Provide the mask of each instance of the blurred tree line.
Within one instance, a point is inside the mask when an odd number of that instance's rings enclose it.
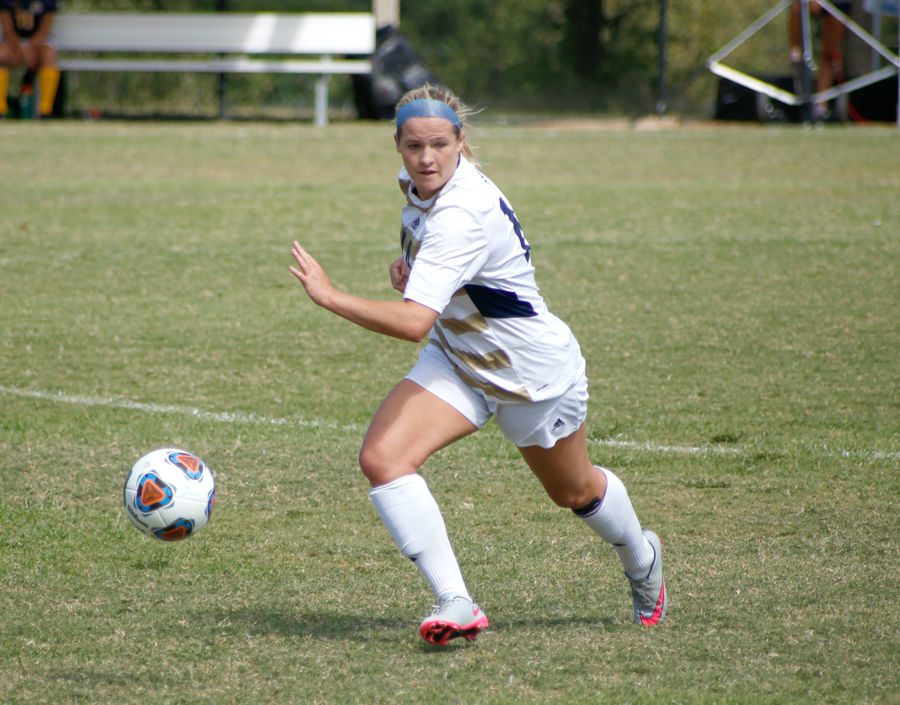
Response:
[[[501,111],[596,112],[636,115],[652,113],[659,97],[659,0],[456,0],[452,2],[400,1],[401,32],[431,72],[471,103]],[[714,103],[717,81],[705,68],[705,59],[775,4],[775,0],[744,0],[735,3],[718,0],[667,0],[665,99],[672,112],[708,117]],[[234,11],[239,12],[372,11],[372,0],[62,0],[63,11]],[[309,86],[295,77],[229,77],[229,91],[233,101],[262,105],[305,101]],[[761,73],[787,73],[787,15],[782,15],[735,57],[743,68]],[[164,109],[167,104],[166,86],[173,90],[171,76],[121,76],[119,84],[153,85],[152,99]],[[333,81],[333,96],[352,110],[352,88],[338,76]],[[109,77],[75,77],[81,89],[101,90],[101,81],[109,82]],[[184,77],[179,84],[211,85],[210,77]],[[119,87],[117,97],[131,91]]]

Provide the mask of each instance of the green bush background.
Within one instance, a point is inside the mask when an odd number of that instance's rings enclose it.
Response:
[[[401,30],[432,72],[461,95],[491,112],[605,113],[634,116],[654,112],[659,98],[659,0],[456,0],[452,3],[401,2]],[[736,4],[710,0],[668,0],[667,41],[664,100],[670,112],[701,117],[712,115],[717,80],[705,67],[705,60],[772,6],[775,0],[748,0]],[[218,77],[197,75],[87,74],[67,76],[67,112],[96,109],[121,113],[215,116],[219,110]],[[223,1],[228,12],[370,11],[370,0],[63,0],[63,11],[216,11]],[[229,76],[225,95],[230,116],[292,117],[312,114],[312,77],[268,76]],[[766,74],[786,74],[787,17],[778,17],[735,53],[730,60],[743,69]],[[339,116],[356,114],[350,77],[338,77],[332,80],[332,106]],[[848,48],[849,69],[867,70],[868,55],[856,39]],[[884,19],[883,41],[896,47],[897,21]],[[599,12],[600,31],[584,33],[584,15]],[[868,28],[869,18],[858,8],[853,16]]]

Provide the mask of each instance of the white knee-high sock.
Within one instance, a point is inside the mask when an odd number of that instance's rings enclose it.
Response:
[[[471,599],[466,587],[456,558],[448,537],[442,514],[425,481],[419,474],[405,476],[370,490],[370,498],[381,519],[403,555],[411,559],[429,583],[439,601],[454,596],[461,596]]]
[[[607,481],[607,487],[605,495],[587,507],[575,511],[594,532],[614,547],[624,567],[626,574],[633,578],[643,578],[650,570],[654,557],[654,550],[642,533],[641,526],[624,485],[618,476],[606,468],[596,467],[598,471],[604,473]]]

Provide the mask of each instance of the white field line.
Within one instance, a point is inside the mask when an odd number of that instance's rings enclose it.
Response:
[[[92,407],[102,407],[138,411],[154,414],[166,414],[181,415],[212,422],[235,424],[274,425],[290,425],[305,428],[322,428],[345,431],[365,431],[364,427],[358,424],[339,424],[324,420],[298,418],[294,419],[266,417],[260,415],[237,412],[212,412],[193,407],[177,405],[162,405],[122,399],[91,397],[39,390],[0,386],[0,394]]]
[[[177,405],[163,405],[120,399],[75,395],[43,390],[0,386],[0,394],[84,406],[93,406],[144,412],[144,413],[181,415],[218,423],[290,426],[312,429],[320,428],[345,432],[363,432],[366,428],[360,424],[340,424],[333,421],[315,419],[270,417],[239,412],[212,412],[193,407]],[[754,449],[724,446],[681,446],[615,439],[591,439],[590,443],[599,446],[667,455],[742,455],[752,453]],[[900,452],[871,450],[865,451],[845,451],[817,445],[806,449],[814,454],[852,458],[895,460],[900,459]]]
[[[38,255],[22,255],[10,257],[0,257],[0,266],[18,265],[18,264],[35,262],[40,263],[47,263],[48,261],[65,262],[76,259],[82,255],[76,251],[72,253],[62,253],[54,257],[50,257],[46,258]]]

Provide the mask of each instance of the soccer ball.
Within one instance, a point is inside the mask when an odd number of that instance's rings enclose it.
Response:
[[[125,512],[134,525],[143,532],[157,539],[168,541],[177,541],[185,539],[198,531],[208,522],[215,503],[215,483],[212,471],[199,457],[184,450],[165,448],[152,451],[139,459],[127,475],[123,495]]]

